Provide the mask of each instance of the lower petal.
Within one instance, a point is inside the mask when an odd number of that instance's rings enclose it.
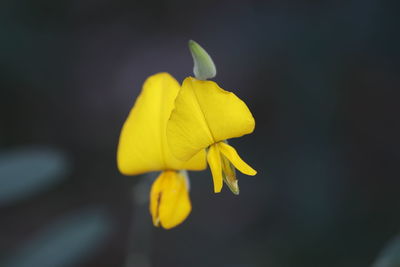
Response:
[[[236,150],[231,146],[223,142],[220,142],[215,145],[217,145],[219,150],[236,168],[241,172],[247,175],[253,176],[257,173],[254,169],[241,159]]]
[[[223,184],[222,170],[221,159],[220,153],[218,148],[215,143],[214,145],[210,146],[209,150],[207,154],[207,160],[212,173],[214,185],[214,191],[215,193],[219,193],[221,191]]]
[[[157,226],[161,225],[163,228],[168,229],[175,227],[184,221],[191,212],[191,204],[189,195],[187,178],[181,174],[175,171],[164,171],[153,184],[150,196],[150,209],[153,219],[153,224]]]
[[[160,225],[159,214],[159,208],[161,197],[164,179],[165,174],[162,172],[153,183],[151,187],[150,196],[150,212],[152,216],[153,225],[157,227]]]

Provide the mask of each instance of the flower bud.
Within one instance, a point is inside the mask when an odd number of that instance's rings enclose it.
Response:
[[[216,68],[212,59],[208,53],[196,42],[192,40],[189,40],[189,49],[191,53],[193,58],[194,64],[193,72],[195,77],[199,80],[205,80],[210,79],[216,76]]]

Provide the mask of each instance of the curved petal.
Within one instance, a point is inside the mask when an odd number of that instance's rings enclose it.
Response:
[[[214,186],[214,192],[217,193],[221,192],[221,191],[223,184],[222,168],[221,159],[220,153],[217,146],[216,145],[211,145],[207,154],[207,160],[212,173],[213,180]]]
[[[183,222],[191,212],[191,205],[186,178],[182,175],[174,171],[166,171],[161,174],[153,184],[150,195],[150,211],[152,215],[154,225],[157,226],[161,225],[163,228],[168,229],[172,228]]]
[[[241,159],[236,150],[231,146],[223,142],[219,142],[217,145],[219,150],[239,171],[247,175],[253,176],[257,173],[254,169]]]
[[[159,214],[159,209],[161,193],[163,188],[164,178],[163,180],[164,174],[164,172],[162,172],[153,183],[151,187],[150,194],[150,212],[152,216],[152,221],[154,226],[158,227],[160,225]]]
[[[175,101],[175,108],[172,112],[169,120],[167,124],[167,129],[166,134],[168,143],[173,154],[178,158],[184,160],[190,159],[196,153],[214,143],[214,140],[211,133],[204,116],[203,111],[191,86],[185,81]]]
[[[205,151],[198,151],[199,153],[188,162],[183,162],[177,159],[172,155],[166,140],[166,125],[169,117],[174,106],[174,101],[180,89],[180,85],[172,76],[167,73],[160,73],[149,77],[144,83],[143,88],[122,128],[118,146],[117,159],[118,167],[122,174],[133,175],[151,171],[170,169],[181,169],[200,170],[206,168]]]
[[[201,81],[191,77],[187,77],[184,81],[181,89],[175,101],[175,108],[172,113],[167,126],[167,136],[170,147],[174,155],[181,159],[188,159],[201,149],[206,147],[213,143],[227,139],[241,136],[253,132],[255,125],[254,119],[246,104],[233,93],[226,91],[221,88],[213,81]]]

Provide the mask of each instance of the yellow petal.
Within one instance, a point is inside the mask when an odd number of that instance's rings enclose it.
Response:
[[[142,91],[137,100],[122,128],[118,148],[117,157],[117,161],[119,169],[123,174],[132,175],[153,171],[169,169],[181,169],[200,170],[206,168],[206,160],[205,151],[196,151],[200,152],[188,162],[183,162],[177,159],[172,155],[166,140],[166,125],[169,117],[174,106],[174,101],[180,89],[180,85],[172,76],[167,73],[160,73],[149,77],[144,83]]]
[[[218,194],[221,190],[223,185],[222,168],[221,159],[220,153],[217,146],[216,145],[211,145],[207,154],[207,160],[212,173],[213,180],[214,184],[214,192]]]
[[[163,188],[163,184],[165,179],[163,179],[164,175],[163,171],[153,183],[151,187],[150,194],[150,212],[152,216],[153,225],[158,227],[160,225],[159,214],[159,208],[161,193]]]
[[[231,146],[223,142],[219,142],[217,145],[219,150],[239,171],[247,175],[251,175],[252,176],[256,175],[257,172],[245,162],[241,159],[236,150]]]
[[[188,191],[188,183],[185,176],[175,171],[166,171],[161,173],[157,180],[153,183],[150,195],[150,210],[154,225],[157,226],[161,225],[163,228],[168,229],[172,228],[183,222],[191,212],[191,204]]]
[[[171,116],[167,124],[167,139],[172,153],[178,158],[184,160],[190,159],[195,154],[199,151],[207,147],[214,142],[213,138],[207,123],[205,120],[202,108],[200,107],[194,91],[185,80],[183,85],[175,101],[175,109],[172,111]]]
[[[175,108],[172,113],[169,121],[167,125],[167,136],[169,144],[173,154],[181,159],[187,159],[191,157],[200,150],[212,144],[226,139],[243,136],[250,133],[254,130],[255,124],[254,118],[245,103],[234,94],[224,90],[212,81],[201,81],[191,77],[187,77],[184,81],[181,89],[175,101]]]

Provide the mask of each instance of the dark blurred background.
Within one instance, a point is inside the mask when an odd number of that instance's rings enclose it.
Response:
[[[399,7],[396,1],[363,0],[331,1],[181,1],[155,1],[1,0],[0,7],[0,257],[3,266],[134,266],[143,267],[224,266],[242,267],[331,266],[349,267],[366,266],[399,266],[400,242],[393,241],[400,231],[399,164],[400,155],[399,96]],[[166,70],[180,81],[192,74],[193,63],[186,44],[189,39],[195,39],[210,53],[216,63],[218,74],[215,79],[222,88],[234,92],[246,102],[256,118],[256,129],[253,134],[231,141],[244,159],[258,171],[258,176],[249,177],[239,174],[241,194],[236,197],[225,187],[221,194],[213,195],[210,171],[191,173],[191,193],[193,212],[181,226],[168,231],[152,227],[147,205],[149,185],[156,174],[134,177],[124,177],[116,170],[115,155],[120,129],[145,79],[152,74]]]

